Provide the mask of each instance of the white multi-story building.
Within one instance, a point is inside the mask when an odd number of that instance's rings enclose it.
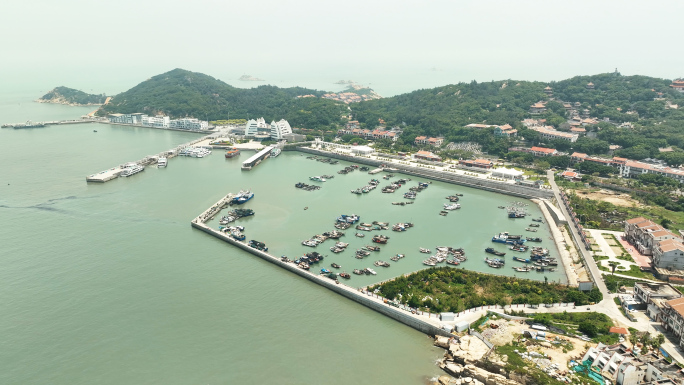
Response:
[[[256,120],[252,119],[246,122],[244,134],[247,137],[253,137],[257,135],[258,131],[258,124]]]
[[[199,130],[204,130],[208,129],[208,121],[201,121],[195,118],[182,118],[178,119],[170,120],[170,128],[186,129]]]
[[[270,125],[270,135],[272,139],[278,140],[282,140],[284,135],[292,134],[292,129],[287,120],[281,119],[279,122],[272,121]]]
[[[658,242],[653,249],[653,265],[659,268],[671,270],[684,270],[684,244],[681,243],[681,239],[668,239]]]
[[[145,115],[141,113],[123,114],[116,113],[108,115],[108,120],[113,123],[126,124],[142,124],[142,119]]]
[[[269,125],[268,125],[263,117],[256,119],[258,129],[268,129],[269,127]]]
[[[160,116],[151,117],[146,115],[142,115],[142,125],[147,126],[161,128],[168,128],[170,124],[170,117],[158,115]]]

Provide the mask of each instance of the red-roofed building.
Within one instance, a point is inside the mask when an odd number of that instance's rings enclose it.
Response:
[[[581,181],[581,176],[579,173],[571,171],[563,171],[563,172],[558,175],[568,180],[573,181]]]
[[[535,147],[537,146],[530,148],[530,153],[531,153],[535,156],[553,156],[557,154],[559,152],[555,149],[540,147]]]
[[[684,79],[680,79],[682,78],[674,80],[670,86],[671,87],[676,90],[684,93]]]
[[[474,160],[463,160],[459,161],[459,164],[468,167],[480,168],[485,169],[489,169],[493,167],[493,162],[485,159],[476,159]]]
[[[413,159],[418,159],[432,161],[441,161],[441,157],[440,157],[436,155],[431,152],[425,151],[419,151],[413,155]]]
[[[628,335],[629,333],[627,329],[623,327],[610,327],[609,332],[609,333],[613,333],[625,335]]]
[[[415,138],[414,143],[417,145],[425,145],[425,144],[437,147],[441,146],[443,144],[444,138],[438,137],[438,138],[423,136],[419,136]]]

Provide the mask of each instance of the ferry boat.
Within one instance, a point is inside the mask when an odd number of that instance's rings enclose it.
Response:
[[[276,157],[280,155],[282,151],[281,149],[276,147],[277,148],[273,148],[270,155],[272,157]]]
[[[134,163],[130,164],[127,164],[123,169],[123,170],[120,175],[120,176],[127,177],[138,173],[144,171],[144,166]]]
[[[310,180],[318,182],[325,182],[326,180],[326,179],[319,176],[313,176],[309,178]]]
[[[240,155],[240,150],[237,148],[234,147],[230,149],[225,153],[225,158],[232,158],[236,156]]]
[[[160,157],[157,162],[157,167],[159,168],[163,168],[167,167],[167,158],[165,157]]]
[[[249,190],[241,190],[232,200],[231,202],[237,204],[243,204],[245,203],[254,197],[254,193],[253,193]]]

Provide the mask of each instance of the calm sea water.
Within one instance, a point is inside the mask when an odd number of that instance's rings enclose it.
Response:
[[[299,244],[304,239],[332,228],[334,218],[341,213],[359,213],[363,221],[414,222],[417,226],[404,233],[383,232],[391,237],[389,244],[363,261],[354,259],[351,251],[325,260],[340,262],[347,271],[402,252],[408,256],[373,277],[352,277],[350,285],[361,286],[423,268],[418,248],[445,245],[464,247],[470,257],[465,267],[487,271],[482,259],[492,233],[502,231],[520,232],[530,221],[510,221],[498,207],[513,198],[435,182],[409,207],[392,206],[408,187],[393,194],[381,194],[379,189],[359,197],[348,192],[370,180],[368,173],[336,174],[341,167],[312,161],[296,152],[268,160],[249,173],[239,171],[240,159],[225,160],[219,151],[204,159],[172,158],[167,169],[148,168],[144,173],[103,184],[86,184],[86,175],[158,152],[195,138],[195,134],[105,125],[89,124],[24,130],[0,129],[0,215],[3,225],[0,248],[0,384],[159,384],[212,384],[277,382],[282,384],[323,383],[416,384],[441,373],[433,364],[442,353],[422,334],[191,228],[189,221],[228,192],[250,187],[257,196],[246,205],[258,214],[241,222],[250,238],[266,242],[274,254],[296,256],[311,249]],[[90,109],[32,103],[26,93],[0,96],[0,115],[4,122],[73,118],[88,113]],[[293,184],[318,174],[335,174],[320,191],[308,192],[295,189]],[[442,218],[438,213],[446,195],[463,192],[462,209]],[[352,250],[370,242],[370,233],[365,239],[355,238],[351,229],[343,239]],[[317,248],[324,252],[333,244],[329,241]],[[534,205],[528,206],[534,217],[540,215]],[[547,274],[551,280],[564,279],[559,275]],[[537,236],[548,237],[546,228]]]

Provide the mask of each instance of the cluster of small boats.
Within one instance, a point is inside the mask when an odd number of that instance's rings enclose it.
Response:
[[[396,262],[405,257],[405,255],[403,254],[397,254],[389,259],[393,260],[392,261]]]
[[[405,223],[399,223],[395,224],[392,228],[393,231],[402,232],[407,230],[410,228],[414,227],[414,224],[409,222]]]
[[[397,205],[402,206],[409,205],[415,203],[412,201],[407,201],[402,202],[392,202],[392,205]]]
[[[359,259],[363,259],[364,257],[369,256],[371,252],[378,252],[381,250],[379,246],[367,245],[360,248],[362,249],[357,249],[355,253],[355,258]]]
[[[489,267],[496,268],[500,268],[504,266],[505,264],[505,260],[501,258],[491,258],[485,257],[485,261],[488,265]]]
[[[438,213],[442,216],[446,216],[449,212],[450,211],[456,210],[461,208],[461,206],[458,202],[463,195],[464,194],[454,194],[446,197],[446,199],[451,203],[447,203],[443,204],[443,210]]]
[[[368,184],[360,188],[355,189],[350,191],[352,192],[350,193],[356,194],[358,195],[367,193],[375,189],[379,185],[379,181],[376,179],[371,179]]]
[[[427,259],[423,261],[423,264],[429,266],[435,266],[440,263],[445,262],[451,265],[457,265],[467,260],[464,250],[462,248],[442,247],[436,247],[437,253],[431,256]],[[420,248],[420,251],[424,253],[430,253],[429,249]]]
[[[315,160],[322,163],[327,163],[333,165],[335,165],[339,163],[339,161],[331,158],[320,157],[316,156],[309,156],[305,159]]]
[[[318,190],[322,187],[320,186],[314,185],[310,185],[300,182],[299,182],[295,184],[295,187],[298,188],[302,189],[306,191],[313,191]]]
[[[268,251],[268,249],[264,243],[254,240],[250,240],[248,243],[249,246],[258,250],[263,251]]]
[[[354,171],[360,167],[356,165],[350,165],[339,171],[338,170],[338,174],[346,175],[347,174]]]
[[[293,261],[299,267],[305,270],[309,270],[310,266],[319,262],[323,260],[323,255],[314,251],[314,252],[307,253],[303,256]],[[291,261],[284,256],[280,259],[285,262]]]
[[[242,226],[219,226],[219,230],[225,233],[229,233],[232,238],[239,241],[244,241],[246,238],[244,234],[243,235],[244,227]]]
[[[184,156],[198,158],[202,158],[211,154],[211,150],[201,147],[187,147],[183,149],[177,154],[180,156]]]
[[[334,253],[339,253],[345,250],[349,245],[348,243],[344,243],[344,242],[339,241],[335,243],[336,244],[329,249]]]
[[[355,227],[358,230],[365,231],[384,230],[388,230],[389,228],[389,223],[385,222],[373,221],[371,224],[367,223],[361,223]]]
[[[354,269],[353,272],[354,274],[359,275],[377,275],[377,274],[374,270],[370,268],[359,270],[361,269]]]
[[[315,235],[309,239],[302,241],[302,245],[311,247],[315,247],[322,243],[328,239],[338,239],[344,235],[342,231],[333,230],[333,231]],[[338,244],[343,245],[343,249],[349,245],[341,242],[337,242],[336,246]]]
[[[238,208],[231,211],[227,214],[229,215],[222,216],[219,222],[220,225],[226,225],[233,222],[238,219],[241,218],[254,215],[254,211],[250,209],[245,209]]]

